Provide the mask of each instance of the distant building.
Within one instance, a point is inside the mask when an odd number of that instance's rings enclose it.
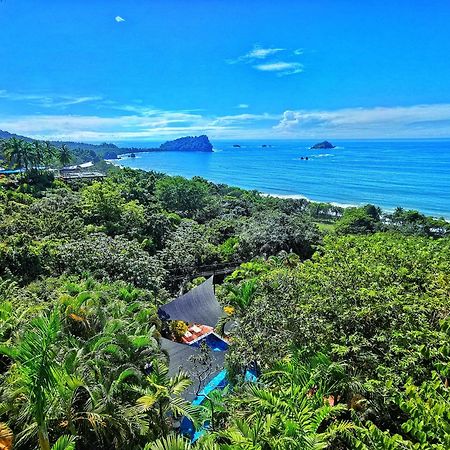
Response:
[[[98,171],[85,170],[93,166],[93,162],[89,162],[80,165],[68,166],[61,168],[57,177],[66,181],[81,179],[92,179],[90,180],[101,179],[107,176],[103,173]]]

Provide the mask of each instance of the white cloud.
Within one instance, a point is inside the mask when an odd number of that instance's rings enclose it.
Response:
[[[252,50],[234,60],[225,60],[229,64],[235,64],[239,63],[248,64],[252,64],[252,67],[260,71],[271,72],[275,73],[279,76],[290,75],[302,72],[304,67],[301,63],[297,62],[274,61],[272,57],[281,52],[286,52],[286,48],[265,47],[261,47],[256,44]],[[292,51],[292,55],[299,56],[303,54],[303,49],[299,48]]]
[[[240,109],[245,109],[249,108],[249,105],[244,103],[240,103],[242,104],[238,104],[236,107]]]
[[[115,19],[115,21],[119,23],[121,22],[125,22],[125,19],[120,16],[116,16]]]
[[[259,64],[252,67],[258,70],[268,72],[276,72],[278,76],[290,75],[298,73],[303,72],[303,65],[299,63],[295,62],[290,62],[278,61],[280,62],[267,63]]]
[[[350,108],[328,111],[295,111],[289,110],[284,112],[281,121],[273,128],[286,135],[307,137],[312,136],[347,137],[347,138],[356,137],[375,138],[380,137],[450,137],[450,104],[426,104],[422,105],[390,107],[356,108]]]
[[[264,59],[270,56],[280,52],[284,50],[283,48],[264,48],[257,46],[255,46],[253,50],[252,50],[248,53],[244,57],[248,59]]]
[[[266,113],[260,114],[244,114],[217,116],[207,115],[186,111],[167,111],[148,108],[143,114],[138,113],[122,114],[118,116],[108,117],[96,115],[27,115],[7,117],[0,117],[2,129],[19,134],[40,139],[86,141],[90,142],[103,141],[142,140],[173,138],[188,135],[208,134],[211,138],[230,138],[246,136],[250,138],[259,138],[263,132],[273,133],[272,127],[281,119],[279,114],[274,115]]]
[[[250,63],[256,60],[261,60],[265,59],[270,56],[274,55],[285,50],[286,49],[280,48],[266,47],[266,48],[255,45],[253,49],[241,56],[236,59],[226,60],[227,64],[234,64],[242,62],[243,63]]]
[[[263,139],[272,138],[300,139],[305,138],[355,138],[450,137],[450,104],[436,104],[392,107],[346,108],[335,110],[287,110],[282,113],[266,113],[254,114],[246,113],[217,116],[196,110],[184,110],[168,111],[142,105],[122,105],[110,100],[101,100],[94,107],[103,106],[102,114],[75,115],[71,114],[33,114],[10,116],[0,115],[1,128],[8,131],[37,138],[96,142],[102,141],[147,140],[156,139],[160,140],[189,135],[208,134],[212,139],[225,138],[259,138]],[[0,98],[6,96],[5,91],[0,91]],[[74,97],[71,99],[83,99],[89,97]]]

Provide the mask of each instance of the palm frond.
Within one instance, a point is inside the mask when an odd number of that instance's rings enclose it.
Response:
[[[75,450],[75,437],[73,436],[61,436],[51,448],[51,450]]]

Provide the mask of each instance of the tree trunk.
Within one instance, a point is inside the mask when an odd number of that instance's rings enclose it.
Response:
[[[38,434],[39,446],[41,450],[50,450],[50,444],[46,427],[42,427],[38,430]]]

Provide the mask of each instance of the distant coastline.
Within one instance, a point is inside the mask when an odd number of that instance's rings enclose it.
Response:
[[[169,153],[142,153],[133,159],[128,158],[116,161],[117,165],[189,177],[199,176],[216,183],[223,183],[279,197],[304,198],[317,202],[333,203],[339,206],[357,206],[369,203],[377,205],[387,211],[393,211],[397,206],[416,210],[431,216],[450,219],[450,205],[446,198],[450,188],[450,140],[337,140],[332,142],[339,150],[330,152],[328,157],[317,157],[323,150],[307,150],[315,143],[311,140],[285,141],[250,140],[240,141],[242,148],[233,147],[235,140],[214,140],[214,147],[219,150],[208,154],[194,153],[180,155]],[[261,148],[262,143],[272,144],[272,148]],[[308,161],[299,159],[305,155],[311,156]]]
[[[170,151],[187,152],[213,152],[213,146],[206,135],[198,136],[187,136],[164,142],[158,147],[120,147],[113,143],[106,143],[97,144],[69,141],[47,140],[50,144],[56,147],[67,146],[74,154],[80,162],[98,161],[102,159],[107,160],[117,159],[121,155],[149,152],[166,152]],[[0,139],[9,139],[16,138],[27,142],[42,141],[42,139],[38,139],[27,136],[20,135],[6,131],[0,129]]]

